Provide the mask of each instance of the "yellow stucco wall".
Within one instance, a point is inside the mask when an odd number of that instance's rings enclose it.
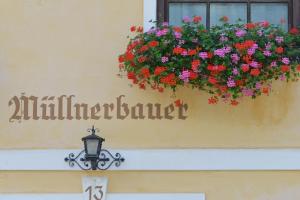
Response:
[[[9,123],[8,120],[13,111],[7,106],[10,98],[23,92],[40,97],[46,96],[75,95],[77,101],[91,104],[98,103],[115,102],[117,96],[126,95],[125,101],[133,105],[137,103],[159,102],[165,104],[172,102],[171,92],[159,93],[150,90],[142,91],[136,87],[130,88],[128,80],[118,78],[117,56],[124,50],[131,25],[141,25],[143,21],[143,0],[0,0],[0,149],[24,149],[82,148],[80,138],[86,134],[85,129],[93,124],[102,130],[102,136],[106,138],[105,146],[111,148],[175,148],[228,147],[232,148],[247,147],[300,147],[300,130],[299,126],[300,108],[298,103],[300,99],[300,84],[276,84],[274,93],[267,97],[261,97],[255,101],[246,100],[235,108],[222,104],[210,106],[206,103],[209,95],[188,89],[181,89],[177,94],[177,98],[182,98],[189,106],[187,120],[115,120],[117,119],[90,121],[80,120],[28,121]],[[300,195],[300,172],[285,172],[281,171],[271,172],[259,171],[257,172],[106,172],[110,179],[109,191],[118,192],[205,192],[208,200],[233,200],[298,199]],[[80,176],[85,172],[0,172],[0,192],[80,192]],[[15,189],[11,185],[17,181],[22,186]],[[183,181],[182,188],[178,187],[178,180]],[[291,195],[286,199],[281,195]]]

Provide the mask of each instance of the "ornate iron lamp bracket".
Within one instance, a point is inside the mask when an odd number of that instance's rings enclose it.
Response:
[[[112,154],[112,153],[105,149],[101,149],[100,154],[96,162],[97,169],[102,170],[106,170],[110,168],[114,163],[115,167],[119,167],[125,160],[121,155],[120,153],[115,153],[115,155]],[[91,162],[85,158],[85,150],[82,150],[81,152],[76,155],[74,153],[70,153],[64,160],[68,163],[70,167],[74,167],[76,165],[81,168],[79,169],[86,170],[91,170],[92,168]]]

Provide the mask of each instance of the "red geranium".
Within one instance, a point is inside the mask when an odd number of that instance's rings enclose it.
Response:
[[[134,58],[134,54],[131,52],[126,52],[125,57],[126,60],[128,61],[132,61]]]
[[[258,69],[251,69],[250,74],[253,76],[258,76],[260,74],[260,70]]]
[[[173,49],[173,53],[179,55],[177,54],[181,54],[184,50],[184,49],[180,47],[176,47]]]
[[[213,97],[209,99],[210,105],[222,100],[236,106],[241,97],[256,97],[261,95],[270,93],[272,81],[278,79],[279,77],[294,81],[299,80],[300,74],[300,67],[297,52],[294,51],[299,43],[299,30],[293,27],[288,33],[282,30],[278,27],[267,22],[249,23],[242,25],[240,23],[234,24],[221,23],[208,29],[200,22],[202,18],[198,16],[194,16],[189,22],[183,20],[183,25],[179,26],[172,26],[165,23],[161,24],[156,24],[155,28],[152,28],[144,33],[142,27],[136,26],[131,27],[131,31],[135,32],[136,36],[130,38],[130,40],[124,53],[118,58],[120,70],[127,72],[127,77],[137,84],[142,89],[146,89],[148,84],[155,90],[162,92],[165,88],[169,88],[174,91],[179,87],[191,86],[189,88],[196,88],[210,93]],[[229,18],[225,16],[221,18],[223,22],[228,22]]]
[[[275,53],[282,54],[284,51],[285,50],[281,47],[277,47],[275,51],[277,52]]]
[[[172,73],[166,76],[161,78],[160,81],[162,83],[172,86],[176,85],[175,75],[176,74]]]
[[[157,41],[151,41],[147,44],[151,47],[155,47],[159,45],[159,42]]]
[[[132,32],[136,31],[136,26],[131,26],[130,29],[131,33]]]
[[[257,26],[253,23],[247,23],[246,25],[245,23],[245,28],[248,29],[253,29]]]
[[[196,79],[197,77],[198,79],[198,74],[193,71],[189,71],[190,75],[189,79],[190,78],[192,80]]]
[[[192,69],[193,71],[197,71],[200,64],[200,60],[198,58],[197,60],[193,60],[192,63]]]
[[[195,55],[197,54],[195,53],[197,53],[195,49],[191,49],[193,50],[188,50],[188,55],[192,56]]]
[[[299,32],[298,28],[294,27],[290,29],[289,33],[294,34],[294,35],[299,34]]]
[[[281,71],[284,72],[288,72],[290,69],[291,68],[287,65],[282,65],[281,67]]]
[[[208,81],[208,82],[212,84],[216,84],[218,82],[215,77],[211,76],[209,76]]]
[[[202,19],[202,17],[200,16],[195,16],[193,19],[194,24],[195,23],[199,23]]]
[[[166,67],[162,67],[158,66],[155,68],[154,75],[159,75],[163,72],[166,71],[167,68]]]
[[[243,72],[248,72],[249,70],[249,65],[245,64],[243,64],[241,68]]]
[[[145,68],[147,67],[141,69],[141,71],[142,75],[143,73],[144,78],[149,78],[150,77],[150,73],[149,68]]]

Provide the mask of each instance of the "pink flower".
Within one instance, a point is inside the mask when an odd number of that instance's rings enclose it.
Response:
[[[185,43],[185,40],[179,40],[179,45],[181,45]]]
[[[252,89],[244,88],[243,87],[242,92],[245,96],[253,96],[254,93]]]
[[[230,53],[231,49],[231,47],[227,46],[223,48],[224,52],[226,53]]]
[[[263,85],[259,82],[257,82],[255,86],[257,90],[260,90],[262,86]]]
[[[232,54],[231,57],[233,63],[237,64],[240,59],[240,57],[236,54]]]
[[[239,29],[235,32],[235,33],[237,37],[241,37],[245,36],[247,32],[245,30]]]
[[[208,58],[208,53],[206,52],[200,52],[199,55],[199,57],[203,59],[204,60]]]
[[[281,74],[283,75],[279,75],[281,76],[279,77],[281,81],[285,81],[286,79],[286,78],[285,74]]]
[[[276,67],[277,66],[277,62],[275,61],[274,60],[271,64],[271,67]]]
[[[289,58],[285,57],[283,58],[282,59],[282,63],[286,64],[287,66],[290,62]]]
[[[256,50],[253,48],[251,48],[247,50],[247,54],[251,56],[255,53]]]
[[[183,18],[183,22],[187,23],[190,22],[191,22],[191,18],[188,16],[184,16]]]
[[[225,56],[225,52],[223,48],[222,49],[218,49],[214,51],[214,54],[220,57],[224,58]]]
[[[227,82],[227,86],[230,88],[237,86],[236,85],[235,81],[230,78],[229,78]]]
[[[275,39],[275,41],[279,44],[281,44],[284,40],[284,38],[279,36],[278,35]]]
[[[182,71],[182,72],[179,76],[179,78],[185,82],[189,82],[190,72],[187,70],[186,70]]]
[[[175,37],[176,39],[180,39],[182,36],[183,35],[179,32],[174,32]]]
[[[269,50],[265,50],[263,53],[264,55],[268,57],[272,55],[272,54]]]
[[[250,66],[254,68],[258,68],[259,67],[258,62],[254,61],[253,60],[250,64]]]
[[[234,75],[238,75],[239,73],[238,69],[236,68],[234,68],[232,72]]]
[[[168,33],[168,29],[161,29],[163,30],[159,30],[156,32],[156,36],[159,37],[167,34]]]
[[[225,42],[228,41],[228,37],[225,36],[225,34],[221,34],[220,40],[221,42]]]
[[[270,42],[268,42],[265,46],[266,49],[268,50],[272,49],[270,48],[272,47]]]
[[[263,31],[262,30],[258,30],[257,33],[260,37],[261,36],[263,35]]]
[[[180,54],[183,56],[187,56],[188,54],[187,50],[185,50]]]
[[[161,59],[162,63],[164,63],[168,62],[169,58],[168,60],[168,57],[163,56]]]

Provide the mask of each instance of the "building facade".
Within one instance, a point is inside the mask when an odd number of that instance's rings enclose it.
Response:
[[[88,0],[0,0],[0,103],[1,107],[0,124],[0,200],[33,199],[75,199],[74,195],[82,193],[82,176],[99,176],[108,178],[108,194],[110,199],[143,199],[155,194],[162,196],[167,193],[169,198],[183,200],[203,199],[212,200],[295,200],[300,198],[300,128],[299,124],[300,110],[298,102],[300,98],[300,87],[298,83],[275,83],[274,93],[254,100],[245,100],[239,106],[234,108],[220,104],[211,107],[207,103],[208,94],[185,88],[180,89],[173,99],[171,90],[160,93],[150,90],[143,91],[136,87],[131,87],[127,79],[118,77],[118,55],[124,51],[128,42],[127,36],[132,25],[143,25],[147,28],[151,27],[149,20],[170,20],[173,24],[178,22],[169,16],[191,11],[178,7],[191,5],[174,5],[169,9],[169,4],[182,2],[153,1],[149,0]],[[102,146],[115,152],[120,152],[126,159],[119,168],[115,168],[105,171],[87,171],[71,168],[63,159],[69,153],[83,148],[81,138],[87,135],[86,129],[94,125],[101,130],[99,135],[106,139]],[[276,13],[264,15],[271,19],[280,16],[286,17],[284,25],[287,29],[300,24],[300,1],[274,1],[273,7],[263,8],[250,6],[251,1],[239,2],[238,8],[219,8],[216,2],[198,2],[200,8],[205,10],[205,22],[209,27],[214,20],[211,9],[216,5],[216,13],[241,8],[234,16],[246,20],[255,16],[255,10],[280,9]],[[177,99],[181,99],[188,106],[181,114],[175,105],[172,115],[167,117],[164,110]],[[151,119],[148,104],[159,104],[161,108],[162,118]],[[43,115],[43,106],[50,108],[52,104],[55,114]],[[77,112],[75,104],[88,106],[88,112]],[[137,104],[143,106],[143,118],[137,117]],[[93,108],[99,106],[99,115],[93,115]],[[27,113],[24,104],[26,97],[29,102]],[[36,113],[32,98],[37,101]],[[67,115],[68,104],[73,108]],[[64,114],[59,115],[59,108]],[[126,106],[130,112],[126,114]]]

